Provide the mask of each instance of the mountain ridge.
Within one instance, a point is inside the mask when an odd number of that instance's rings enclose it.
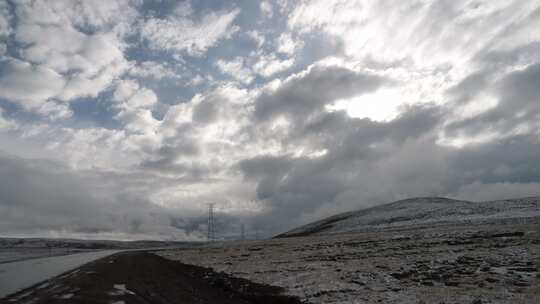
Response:
[[[518,220],[524,218],[540,218],[540,196],[535,196],[520,198],[476,202],[440,197],[417,197],[400,200],[381,205],[337,214],[293,229],[274,237],[278,238],[299,236],[320,235],[353,232],[429,224],[472,223],[483,223],[508,220]]]

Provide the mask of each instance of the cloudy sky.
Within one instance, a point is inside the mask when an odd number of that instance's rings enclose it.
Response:
[[[540,1],[456,0],[371,1],[367,0],[184,1],[154,0],[0,0],[0,235],[133,239],[148,238],[194,240],[205,238],[207,203],[216,203],[219,235],[238,236],[242,222],[248,230],[268,236],[328,215],[415,196],[440,196],[476,200],[540,195]]]

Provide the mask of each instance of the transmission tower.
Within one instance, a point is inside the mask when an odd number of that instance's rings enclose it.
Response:
[[[208,230],[207,239],[210,243],[211,242],[215,240],[215,235],[214,216],[214,204],[212,203],[209,204],[208,215]]]

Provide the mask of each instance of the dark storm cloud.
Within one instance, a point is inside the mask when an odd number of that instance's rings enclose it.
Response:
[[[0,159],[0,184],[2,216],[3,231],[20,228],[49,229],[58,229],[64,227],[69,227],[76,230],[90,227],[102,230],[111,230],[113,226],[97,211],[105,204],[92,199],[92,195],[84,185],[82,180],[65,168],[51,162],[41,161],[27,161],[2,155]]]
[[[431,131],[441,122],[445,110],[432,104],[406,107],[399,116],[390,122],[379,122],[367,119],[352,118],[343,111],[327,112],[322,112],[311,119],[298,122],[287,140],[289,143],[302,142],[319,149],[325,149],[332,152],[333,157],[347,160],[355,155],[359,158],[376,157],[385,157],[385,147],[402,143],[407,140],[416,139]],[[377,147],[369,146],[378,143],[386,143]]]
[[[427,125],[423,130],[412,128],[408,130],[409,137],[396,136],[393,140],[382,132],[378,146],[374,136],[369,141],[356,143],[357,137],[344,137],[343,145],[333,148],[323,157],[314,159],[304,158],[265,158],[251,159],[248,166],[242,166],[247,178],[258,180],[257,193],[260,199],[267,201],[272,210],[262,220],[267,228],[275,232],[286,230],[294,220],[306,216],[310,221],[333,213],[360,208],[414,196],[435,196],[440,195],[466,199],[499,199],[540,194],[540,167],[534,164],[540,164],[540,141],[536,135],[518,136],[481,145],[475,145],[459,149],[437,145],[429,130],[433,125]],[[276,168],[275,163],[287,163],[279,170],[269,170],[267,175],[253,175],[253,168],[259,168],[258,172],[267,172],[261,168]],[[391,130],[401,125],[396,121],[383,127]]]
[[[294,77],[286,81],[276,92],[264,93],[256,100],[255,109],[255,116],[260,119],[265,120],[280,115],[286,115],[294,118],[305,117],[312,113],[320,110],[327,104],[342,98],[348,98],[375,90],[390,81],[379,76],[361,73],[345,68],[333,66],[329,67],[314,66],[304,75]]]
[[[250,219],[244,217],[243,221],[236,216],[232,216],[229,214],[221,212],[215,209],[214,214],[215,217],[214,222],[214,229],[219,232],[218,237],[224,239],[239,239],[241,235],[241,224],[244,222],[251,226]],[[207,230],[208,216],[206,214],[199,216],[194,216],[187,218],[174,218],[170,221],[172,226],[189,234],[201,234],[201,230],[204,234]]]
[[[540,42],[536,41],[530,41],[532,42],[508,50],[500,51],[502,50],[497,50],[486,52],[481,52],[475,56],[475,60],[479,63],[482,69],[494,72],[510,65],[535,62],[539,59]]]
[[[244,160],[239,163],[239,168],[247,179],[254,179],[258,181],[256,192],[259,199],[265,199],[271,197],[277,189],[281,180],[293,164],[293,160],[288,157],[276,157],[263,156]]]
[[[366,119],[351,118],[342,111],[322,113],[291,134],[290,142],[301,142],[327,151],[324,156],[314,158],[304,157],[270,156],[258,157],[243,161],[238,165],[246,179],[257,181],[257,199],[266,200],[271,209],[267,217],[275,220],[280,218],[278,226],[283,225],[288,226],[291,221],[324,206],[330,206],[347,196],[348,208],[365,206],[373,203],[374,199],[381,199],[381,195],[372,193],[356,193],[360,185],[377,185],[368,179],[372,177],[385,179],[379,185],[385,187],[385,191],[396,191],[382,197],[390,200],[397,197],[406,196],[416,191],[428,195],[440,190],[442,184],[433,187],[427,183],[424,191],[422,184],[431,179],[439,182],[440,166],[436,163],[440,160],[424,154],[444,154],[433,144],[433,130],[441,121],[443,111],[439,107],[426,105],[406,108],[399,117],[389,122],[377,122]],[[396,164],[393,156],[400,153],[405,164]],[[383,172],[376,172],[387,168],[390,176],[385,177]],[[273,225],[271,220],[266,220],[267,225]],[[414,153],[406,151],[414,148]],[[414,175],[423,174],[420,178]],[[428,140],[421,140],[427,136]]]
[[[511,73],[502,80],[498,89],[501,96],[501,102],[500,106],[503,107],[508,111],[510,107],[526,110],[531,109],[538,110],[539,104],[538,106],[540,91],[540,62],[529,66],[524,70]]]
[[[363,74],[339,67],[315,67],[308,72],[291,79],[274,92],[267,92],[256,100],[255,116],[263,121],[278,115],[286,115],[292,123],[284,142],[326,152],[321,157],[261,156],[241,161],[238,166],[246,179],[257,182],[256,194],[258,199],[265,201],[270,211],[264,216],[257,219],[274,233],[299,223],[298,219],[321,208],[328,209],[326,214],[407,196],[413,193],[433,194],[444,189],[447,181],[439,175],[445,166],[437,164],[442,158],[429,156],[445,154],[434,142],[435,131],[443,121],[447,109],[430,104],[405,107],[396,119],[386,122],[379,122],[368,119],[352,118],[343,111],[326,112],[323,107],[337,99],[350,97],[374,90],[393,81],[379,77]],[[377,186],[385,187],[382,191],[363,191],[364,187]],[[383,171],[388,170],[388,177]]]
[[[469,102],[480,93],[489,83],[489,79],[490,72],[481,70],[477,72],[473,73],[466,77],[456,85],[448,90],[447,93],[452,100],[457,104],[463,104]]]
[[[240,162],[239,166],[242,171],[247,178],[258,178],[263,177],[269,175],[278,176],[284,174],[290,166],[290,159],[286,157],[278,157],[280,158],[265,156],[260,156],[254,158],[245,160]]]
[[[74,171],[56,162],[22,159],[0,153],[0,229],[4,234],[24,231],[29,234],[47,236],[49,232],[62,232],[101,234],[105,237],[110,234],[117,238],[126,237],[132,233],[135,237],[147,234],[163,238],[174,238],[176,233],[185,237],[184,232],[170,226],[170,218],[175,216],[173,212],[151,204],[143,199],[145,190],[137,185],[141,182],[137,176],[133,177],[94,171]],[[148,176],[142,178],[148,185]]]
[[[528,183],[540,181],[540,146],[540,141],[536,135],[529,134],[527,135],[519,135],[503,139],[480,145],[467,147],[459,150],[459,153],[454,153],[450,160],[453,166],[453,170],[456,174],[460,174],[464,183],[479,181],[486,183],[511,182],[514,183]]]
[[[290,221],[297,217],[302,212],[320,206],[320,204],[332,202],[336,195],[343,190],[344,174],[324,160],[310,160],[305,158],[265,157],[243,161],[240,166],[245,173],[247,178],[258,181],[256,192],[259,200],[266,200],[267,206],[271,208],[271,212],[258,217],[257,221],[267,229],[274,233],[278,230],[291,225]],[[256,170],[261,174],[252,174]],[[276,169],[276,163],[280,168]]]
[[[446,130],[451,135],[456,134],[475,135],[487,131],[497,132],[501,134],[512,130],[520,125],[523,126],[534,125],[540,112],[540,64],[533,64],[522,70],[512,72],[506,75],[499,81],[495,83],[490,87],[485,85],[484,80],[476,86],[477,90],[493,91],[498,101],[496,106],[479,115],[460,121],[450,124]],[[470,94],[477,79],[471,79],[471,83],[455,88],[462,94]]]
[[[179,160],[186,157],[197,157],[200,152],[200,148],[196,139],[189,134],[193,131],[193,126],[186,124],[184,124],[177,127],[173,136],[166,138],[158,150],[153,153],[151,157],[143,161],[140,165],[141,169],[154,171],[155,172],[175,173],[195,178],[200,178],[206,176],[209,172],[209,168],[201,164],[197,164],[196,162],[187,162],[183,163]]]
[[[239,167],[245,178],[257,182],[257,196],[270,207],[266,217],[257,219],[270,230],[276,232],[303,222],[330,214],[413,196],[426,196],[443,195],[461,198],[495,198],[493,194],[501,194],[496,185],[514,194],[532,195],[535,183],[540,181],[540,169],[530,163],[540,163],[536,152],[540,149],[538,137],[532,134],[511,136],[501,141],[495,141],[458,148],[440,145],[436,142],[440,131],[450,132],[458,125],[460,132],[474,133],[497,125],[503,130],[521,123],[532,123],[538,112],[540,69],[536,64],[522,70],[509,73],[496,82],[483,70],[466,78],[446,93],[455,102],[442,105],[420,105],[401,108],[401,114],[391,121],[381,122],[350,117],[343,111],[328,112],[319,110],[327,101],[349,94],[347,90],[327,94],[310,82],[299,76],[272,94],[268,93],[257,100],[256,116],[261,118],[285,113],[293,123],[285,139],[288,143],[325,151],[324,155],[317,157],[261,156],[242,161]],[[495,108],[470,119],[444,126],[454,108],[467,103],[486,88],[500,101]],[[316,77],[306,73],[305,78],[321,79]],[[308,109],[311,100],[314,105]],[[472,196],[473,189],[478,191]]]

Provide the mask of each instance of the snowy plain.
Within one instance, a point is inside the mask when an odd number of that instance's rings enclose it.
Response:
[[[540,197],[534,197],[481,202],[474,202],[436,197],[426,197],[424,198],[414,198],[398,201],[392,203],[356,211],[348,212],[329,217],[297,228],[279,235],[283,237],[309,235],[325,235],[369,231],[373,231],[403,227],[412,227],[421,225],[458,224],[485,224],[511,220],[518,221],[526,221],[531,218],[540,217]]]
[[[534,304],[540,303],[540,198],[531,198],[477,203],[440,198],[420,198],[400,201],[372,208],[342,214],[300,227],[271,240],[229,243],[215,243],[204,248],[164,251],[157,254],[169,259],[211,268],[234,276],[284,288],[288,295],[296,296],[307,303],[385,303],[404,304],[432,303],[439,304],[484,303],[501,304],[511,303]]]
[[[210,268],[218,272],[222,271],[233,276],[284,288],[287,295],[296,296],[306,303],[345,304],[353,303],[430,304],[472,304],[480,303],[503,304],[509,303],[530,304],[540,304],[540,223],[532,223],[527,225],[481,226],[449,226],[409,230],[339,234],[219,244],[197,249],[163,251],[158,254],[168,259]]]

